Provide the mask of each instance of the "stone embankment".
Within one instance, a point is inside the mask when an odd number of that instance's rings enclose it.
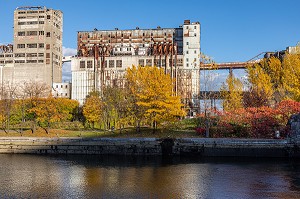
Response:
[[[0,153],[21,153],[44,154],[105,154],[128,155],[160,155],[164,156],[175,155],[185,155],[221,157],[239,156],[242,157],[293,157],[300,158],[300,114],[291,116],[288,124],[292,130],[289,138],[281,139],[235,139],[213,138],[187,138],[175,139],[167,138],[163,139],[151,138],[48,138],[4,137],[0,138]]]
[[[2,137],[0,140],[0,153],[20,153],[43,154],[105,154],[128,155],[181,155],[208,156],[231,157],[229,156],[260,157],[300,157],[300,143],[292,142],[291,139],[236,139],[192,138],[172,139],[168,138],[164,139],[150,138],[33,138],[25,137],[11,138]]]

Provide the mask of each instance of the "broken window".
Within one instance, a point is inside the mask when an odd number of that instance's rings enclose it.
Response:
[[[109,60],[109,68],[114,68],[115,62],[114,64],[114,60]]]
[[[144,66],[144,59],[139,59],[139,66]]]
[[[122,60],[116,60],[116,67],[120,67],[118,68],[122,67]]]
[[[148,66],[152,66],[152,59],[146,59],[146,65]]]

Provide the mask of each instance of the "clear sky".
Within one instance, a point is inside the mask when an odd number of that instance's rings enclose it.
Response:
[[[184,0],[112,0],[108,1],[96,0],[0,0],[0,43],[12,43],[13,37],[13,13],[16,7],[21,6],[44,6],[63,11],[64,17],[64,26],[63,45],[65,48],[65,54],[74,53],[77,45],[76,37],[77,31],[83,30],[104,29],[133,29],[137,26],[141,28],[155,28],[159,26],[167,28],[177,27],[182,24],[185,19],[189,19],[193,22],[198,21],[201,23],[201,51],[205,54],[210,56],[217,62],[246,61],[262,52],[269,51],[279,51],[284,49],[288,46],[295,46],[300,39],[300,0]]]
[[[296,45],[300,38],[300,0],[197,0],[178,0],[174,1],[162,0],[115,0],[111,1],[93,0],[0,0],[0,43],[12,43],[13,37],[13,12],[17,6],[44,6],[63,11],[64,15],[64,25],[63,46],[67,48],[76,48],[76,33],[81,30],[106,29],[112,29],[116,28],[123,29],[134,29],[137,25],[141,28],[155,28],[158,26],[170,28],[177,27],[182,24],[184,19],[189,19],[192,21],[199,21],[201,24],[201,48],[202,52],[212,57],[216,62],[239,61],[246,61],[263,51],[277,51],[285,49],[288,46]]]

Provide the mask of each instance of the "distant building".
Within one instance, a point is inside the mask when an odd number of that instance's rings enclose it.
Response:
[[[58,10],[48,9],[45,7],[18,7],[14,12],[14,43],[10,45],[4,45],[0,46],[1,83],[19,84],[23,82],[33,81],[39,83],[46,83],[51,88],[54,83],[62,83],[62,48],[63,16],[62,12]]]
[[[142,29],[138,28],[130,30],[107,30],[79,31],[77,35],[78,46],[77,50],[78,52],[77,57],[73,57],[71,62],[72,80],[72,99],[78,100],[82,105],[86,97],[91,91],[96,90],[101,91],[102,87],[110,85],[123,87],[123,79],[125,70],[133,65],[138,66],[155,66],[163,68],[166,72],[176,79],[176,92],[182,96],[186,105],[191,104],[195,107],[198,99],[200,88],[199,76],[200,62],[200,22],[190,23],[190,20],[185,20],[183,25],[178,28],[164,28],[158,27],[155,29]]]
[[[53,92],[53,97],[64,98],[71,98],[71,83],[54,83],[53,85],[53,89],[52,94]]]

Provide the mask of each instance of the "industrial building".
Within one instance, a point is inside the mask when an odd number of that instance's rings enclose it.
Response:
[[[197,104],[200,88],[199,76],[200,64],[200,22],[191,23],[190,20],[185,20],[183,25],[176,28],[164,28],[158,27],[154,29],[142,29],[138,28],[129,30],[120,30],[116,28],[113,30],[107,30],[79,31],[77,34],[77,56],[73,57],[71,61],[72,81],[72,99],[77,99],[82,105],[88,93],[95,90],[101,91],[104,86],[118,86],[122,87],[124,82],[123,78],[126,68],[133,66],[156,66],[162,68],[176,80],[175,92],[183,98],[185,104],[195,108]]]
[[[15,85],[26,82],[33,81],[37,83],[46,83],[51,88],[53,88],[53,83],[62,83],[62,43],[63,21],[63,13],[58,10],[49,9],[45,7],[18,7],[14,12],[14,37],[13,44],[4,45],[0,46],[0,51],[1,83],[4,84],[16,84]]]

